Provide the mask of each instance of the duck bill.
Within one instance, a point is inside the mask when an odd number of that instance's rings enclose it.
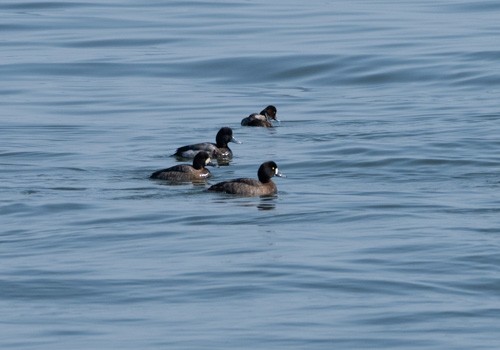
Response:
[[[242,142],[233,137],[231,138],[231,142],[238,144],[242,144]]]

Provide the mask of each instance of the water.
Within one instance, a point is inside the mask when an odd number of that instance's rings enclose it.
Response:
[[[256,349],[498,349],[500,320],[499,236],[500,232],[500,125],[500,51],[498,47],[500,5],[494,1],[422,1],[418,2],[380,1],[163,1],[135,2],[122,0],[101,2],[51,1],[4,1],[0,6],[2,16],[0,64],[1,125],[0,130],[0,313],[1,349]],[[177,147],[191,142],[212,141],[220,126],[230,126],[242,144],[231,146],[236,156],[229,166],[212,169],[213,182],[241,176],[255,177],[260,162],[273,159],[288,178],[275,180],[280,193],[274,198],[236,198],[204,192],[205,186],[169,186],[147,179],[151,172],[177,163],[169,156]],[[269,104],[277,105],[282,125],[272,130],[242,128],[239,120]]]

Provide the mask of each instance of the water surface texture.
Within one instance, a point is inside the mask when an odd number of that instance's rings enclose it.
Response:
[[[500,349],[500,49],[498,43],[500,8],[498,1],[328,1],[254,1],[238,0],[218,1],[42,1],[4,0],[0,5],[0,119],[0,349]],[[221,126],[230,126],[242,144],[230,144],[235,156],[229,165],[211,169],[213,178],[206,184],[172,186],[147,179],[153,171],[179,163],[170,156],[180,145],[213,140]],[[237,177],[255,177],[259,164],[272,159],[288,177],[275,179],[279,192],[272,198],[243,198],[205,192],[209,184]],[[239,120],[269,104],[277,105],[281,125],[273,129],[241,127]]]

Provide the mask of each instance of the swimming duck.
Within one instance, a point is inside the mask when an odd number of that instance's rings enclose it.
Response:
[[[227,127],[222,127],[218,132],[216,136],[216,143],[212,143],[208,142],[189,145],[184,146],[177,149],[174,155],[180,158],[185,158],[189,159],[194,157],[198,152],[202,151],[206,151],[209,155],[211,157],[219,159],[228,159],[232,158],[232,152],[228,145],[229,142],[233,142],[238,144],[242,143],[233,137],[233,132],[231,128]]]
[[[206,151],[201,151],[193,158],[193,165],[185,164],[180,164],[154,172],[150,177],[152,179],[167,180],[173,182],[184,182],[205,180],[207,178],[211,177],[211,172],[204,167],[210,165],[214,166],[209,155]]]
[[[265,108],[259,113],[254,113],[245,118],[241,121],[241,125],[244,126],[270,127],[273,127],[272,122],[274,120],[280,122],[276,117],[277,111],[276,106],[270,105]]]
[[[208,191],[221,192],[238,195],[247,196],[268,196],[277,193],[277,188],[275,184],[271,179],[273,176],[284,177],[284,176],[279,170],[277,164],[273,161],[269,161],[261,164],[258,170],[258,179],[244,178],[240,178],[222,182],[215,184],[208,188]]]

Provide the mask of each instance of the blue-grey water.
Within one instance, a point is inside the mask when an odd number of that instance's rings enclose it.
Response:
[[[279,1],[143,1],[3,0],[0,5],[0,349],[500,349],[500,125],[500,4],[495,0],[353,1],[345,0]],[[152,172],[178,163],[170,156],[179,145],[213,140],[220,126],[230,126],[242,144],[231,144],[235,156],[230,165],[211,169],[214,177],[205,185],[186,184],[171,186],[147,178]],[[272,198],[237,198],[204,191],[209,184],[236,177],[255,177],[259,164],[272,159],[288,177],[275,179],[279,192]],[[273,129],[241,128],[240,119],[270,104],[276,105],[282,124]]]

